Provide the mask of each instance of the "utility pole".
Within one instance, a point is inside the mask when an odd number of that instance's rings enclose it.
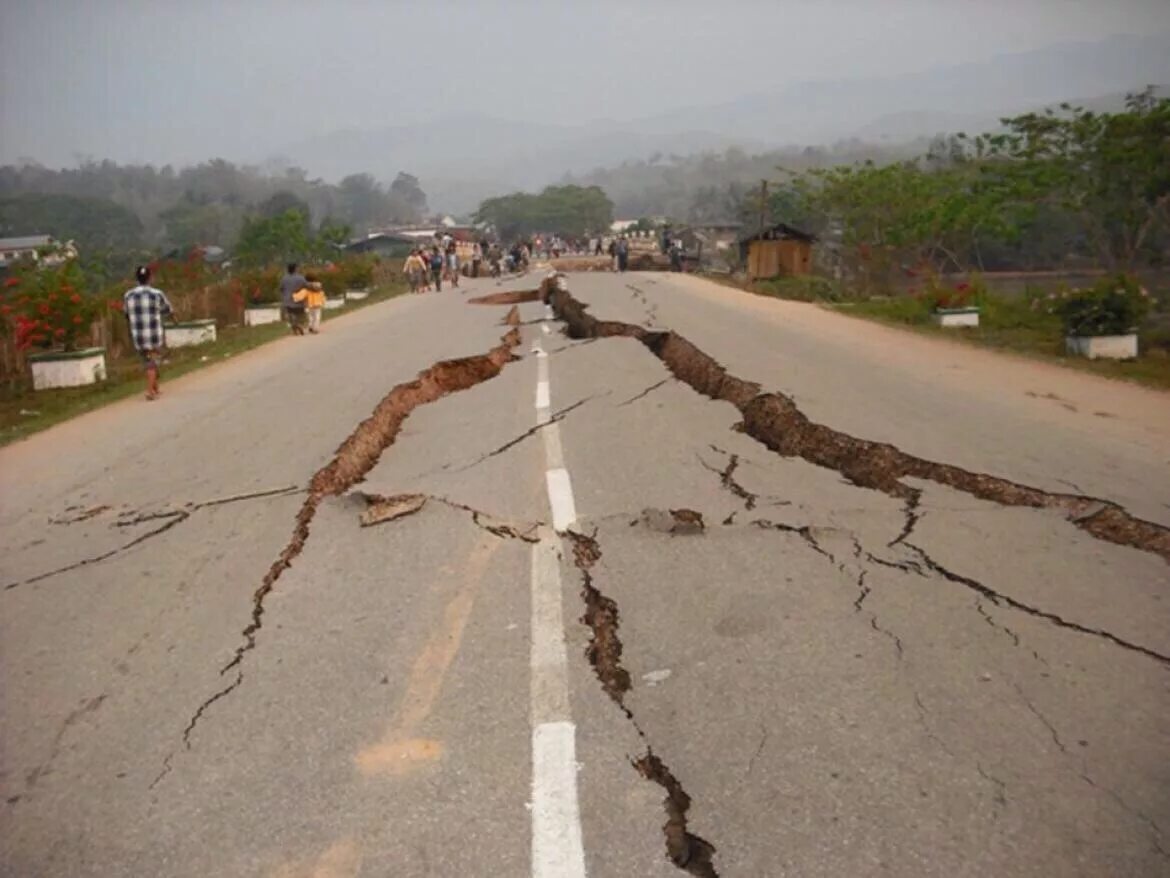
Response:
[[[762,235],[765,223],[765,214],[767,203],[767,195],[768,181],[765,179],[761,181],[760,200],[758,234]]]

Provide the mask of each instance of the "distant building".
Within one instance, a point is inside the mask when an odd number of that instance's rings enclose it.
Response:
[[[777,223],[739,241],[741,257],[749,280],[767,279],[785,276],[808,275],[811,270],[812,245],[817,241],[815,236],[783,223]]]
[[[25,259],[48,266],[59,265],[66,261],[77,257],[78,253],[73,241],[62,244],[47,234],[0,239],[0,267],[6,267]]]

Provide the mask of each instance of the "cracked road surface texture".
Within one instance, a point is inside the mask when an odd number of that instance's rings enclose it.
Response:
[[[26,876],[783,876],[1162,876],[1170,871],[1170,402],[1163,394],[854,321],[810,306],[760,299],[684,276],[597,273],[544,282],[543,274],[381,304],[331,322],[320,337],[285,340],[173,383],[161,402],[115,404],[0,451],[2,873]]]

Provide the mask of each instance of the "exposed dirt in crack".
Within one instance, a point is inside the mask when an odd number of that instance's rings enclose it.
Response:
[[[911,455],[889,444],[854,437],[808,419],[791,398],[777,392],[761,393],[759,385],[732,376],[717,362],[674,331],[652,332],[631,324],[598,320],[568,292],[551,282],[547,293],[558,317],[566,322],[569,338],[630,337],[639,340],[659,358],[673,374],[707,397],[730,402],[744,415],[743,432],[775,451],[839,472],[857,486],[878,490],[917,506],[916,491],[899,480],[911,477],[940,484],[970,495],[1004,505],[1060,510],[1078,527],[1099,539],[1156,553],[1170,564],[1170,528],[1135,517],[1114,502],[1082,495],[1051,492]]]
[[[664,807],[667,813],[667,820],[663,828],[668,856],[675,866],[698,878],[719,878],[713,863],[716,848],[704,839],[689,832],[687,816],[691,803],[691,799],[679,782],[661,760],[649,749],[646,754],[632,763],[643,777],[659,785],[665,792]]]
[[[624,700],[631,687],[630,675],[621,664],[623,646],[619,636],[620,616],[616,602],[600,592],[593,583],[591,569],[602,556],[596,537],[568,531],[564,535],[572,546],[574,563],[582,577],[582,596],[586,609],[581,621],[592,633],[586,656],[604,690],[628,719],[646,747],[645,753],[630,761],[641,776],[661,787],[665,793],[663,804],[667,820],[662,826],[667,856],[676,867],[700,878],[719,878],[712,861],[717,848],[709,842],[689,831],[687,815],[692,801],[677,778],[655,753],[648,738]]]
[[[855,437],[809,419],[789,396],[776,392],[762,393],[759,385],[736,377],[690,342],[672,331],[649,331],[633,324],[599,320],[554,277],[544,283],[545,293],[571,339],[626,337],[641,341],[674,375],[708,398],[731,402],[743,416],[740,430],[778,454],[798,458],[839,473],[855,486],[879,491],[904,502],[907,518],[903,531],[890,543],[915,548],[906,543],[918,521],[921,491],[902,482],[904,478],[918,478],[1005,506],[1050,509],[1061,512],[1069,522],[1097,539],[1150,552],[1170,563],[1170,528],[1132,515],[1117,503],[1083,495],[1051,492],[906,453],[893,445]],[[1022,610],[1063,627],[1097,637],[1168,663],[1170,658],[1104,631],[1071,622],[988,589],[984,596],[999,605]]]
[[[467,300],[467,304],[484,305],[514,305],[537,301],[541,299],[542,292],[539,288],[534,290],[499,292],[472,298]]]
[[[565,533],[572,545],[575,565],[582,576],[582,598],[586,607],[581,622],[593,632],[586,650],[586,656],[607,694],[632,718],[624,703],[624,697],[631,687],[631,677],[621,664],[623,647],[618,631],[620,624],[619,612],[615,602],[600,592],[593,584],[591,569],[601,555],[595,538],[569,531]]]
[[[244,641],[235,651],[233,658],[220,670],[221,676],[236,671],[232,681],[200,704],[183,731],[183,745],[190,750],[192,733],[209,708],[243,683],[242,663],[247,652],[255,648],[257,635],[262,627],[266,598],[284,572],[302,552],[310,536],[310,526],[319,506],[326,498],[341,495],[363,479],[377,463],[385,449],[394,442],[404,421],[415,408],[496,377],[507,363],[517,359],[512,350],[520,344],[520,331],[513,327],[501,339],[501,343],[485,354],[438,362],[422,372],[412,381],[395,386],[341,444],[330,461],[311,477],[307,498],[296,515],[290,539],[271,566],[253,595],[251,619],[240,635]]]

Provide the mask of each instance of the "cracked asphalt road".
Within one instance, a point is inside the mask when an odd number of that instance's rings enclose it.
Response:
[[[510,306],[466,305],[470,294],[533,290],[541,275],[378,305],[330,323],[322,337],[286,340],[172,384],[159,404],[119,403],[0,451],[3,852],[4,874],[37,876],[732,875],[1156,876],[1170,871],[1170,585],[1164,539],[1170,520],[1170,409],[1166,395],[862,323],[803,305],[759,299],[684,276],[572,274],[567,293],[609,328],[670,332],[818,426],[806,436],[899,463],[912,458],[962,470],[959,481],[924,468],[865,488],[875,469],[797,442],[791,429],[764,444],[738,428],[745,412],[695,390],[702,368],[687,350],[618,337],[566,339],[540,302],[518,303],[518,339],[502,322]],[[573,730],[572,808],[550,811],[577,827],[584,869],[573,872],[573,833],[547,835],[545,763],[532,750],[553,703]],[[563,642],[563,698],[538,681],[551,611],[553,646]],[[536,589],[540,551],[551,553],[560,610]],[[393,519],[362,527],[368,505],[404,495]],[[572,478],[568,508],[550,471]],[[567,507],[573,515],[560,538],[550,528]]]

